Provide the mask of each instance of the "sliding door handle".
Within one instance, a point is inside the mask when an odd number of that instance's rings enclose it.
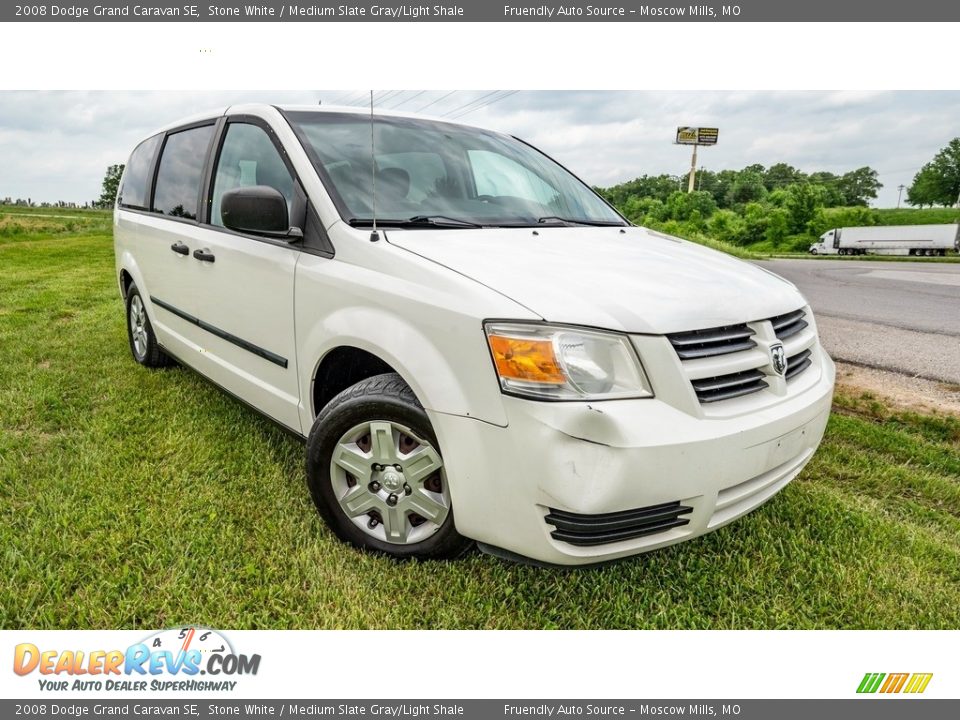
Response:
[[[181,242],[178,241],[170,246],[171,250],[176,253],[185,256],[189,254],[189,247]]]
[[[205,262],[213,263],[216,257],[205,248],[202,250],[198,249],[193,252],[193,257],[198,260]]]

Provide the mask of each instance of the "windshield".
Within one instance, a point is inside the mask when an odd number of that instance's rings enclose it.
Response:
[[[532,226],[548,224],[626,225],[625,221],[585,184],[537,150],[513,138],[491,132],[441,122],[391,117],[374,117],[377,222],[382,225],[411,224],[450,227],[492,226]],[[373,220],[371,146],[371,121],[368,115],[339,113],[293,112],[286,114],[319,172],[334,195],[343,218],[355,225],[366,225]]]

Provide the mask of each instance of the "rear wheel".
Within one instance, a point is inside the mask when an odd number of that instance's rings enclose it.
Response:
[[[366,379],[339,394],[319,414],[310,433],[307,448],[307,482],[318,511],[339,538],[355,546],[401,558],[442,559],[456,557],[469,548],[471,542],[456,532],[450,491],[442,456],[428,417],[412,391],[398,375],[391,373]]]
[[[145,304],[136,285],[131,283],[127,291],[126,300],[127,330],[130,349],[135,361],[142,365],[153,368],[169,366],[173,362],[160,348],[145,308]]]

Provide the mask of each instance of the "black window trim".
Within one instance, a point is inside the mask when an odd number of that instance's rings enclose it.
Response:
[[[121,205],[122,210],[160,219],[194,226],[327,258],[335,257],[335,249],[324,225],[308,195],[299,176],[275,130],[267,120],[255,115],[238,113],[233,115],[226,114],[199,120],[167,129],[150,136],[139,143],[137,148],[152,138],[160,136],[161,140],[153,156],[147,179],[146,207]],[[210,213],[215,172],[228,126],[232,123],[243,123],[255,125],[266,132],[294,180],[295,190],[302,195],[308,218],[312,215],[313,223],[318,229],[320,247],[237,231],[210,223]],[[170,216],[153,209],[159,165],[169,136],[185,131],[213,125],[214,132],[206,151],[198,197],[197,218],[193,219]]]
[[[219,116],[197,121],[166,130],[163,134],[163,140],[156,155],[153,167],[149,190],[149,206],[145,213],[170,221],[193,225],[199,225],[199,219],[203,210],[201,204],[204,179],[207,173],[210,159],[210,151],[216,138],[218,124],[222,123],[223,117]],[[157,211],[154,207],[156,184],[161,160],[170,136],[186,131],[210,126],[214,128],[214,133],[207,147],[203,168],[201,170],[201,180],[198,192],[197,217],[192,219],[171,216]]]
[[[128,165],[134,154],[146,143],[157,138],[159,141],[153,152],[147,172],[146,185],[144,196],[145,205],[134,205],[123,202],[123,187],[120,188],[118,207],[124,210],[148,212],[152,201],[154,179],[161,150],[165,142],[165,132],[158,132],[146,138],[136,145],[128,160]]]
[[[197,216],[203,219],[197,224],[203,228],[276,246],[283,247],[327,258],[335,257],[335,249],[321,221],[285,148],[271,125],[267,120],[255,115],[239,113],[222,117],[214,136],[201,190],[202,209]],[[312,214],[315,224],[320,230],[320,242],[329,249],[305,245],[305,240],[300,242],[291,242],[281,239],[237,231],[226,227],[212,224],[210,214],[212,207],[216,171],[230,124],[247,124],[256,126],[264,131],[279,154],[294,182],[294,191],[302,195],[305,206],[305,219]]]

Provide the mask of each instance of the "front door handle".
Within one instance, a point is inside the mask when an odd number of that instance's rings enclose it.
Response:
[[[193,252],[193,257],[201,261],[213,263],[215,260],[215,256],[206,248],[202,250],[198,249]]]
[[[170,249],[174,252],[184,256],[189,254],[189,247],[181,242],[178,241],[170,246]]]

